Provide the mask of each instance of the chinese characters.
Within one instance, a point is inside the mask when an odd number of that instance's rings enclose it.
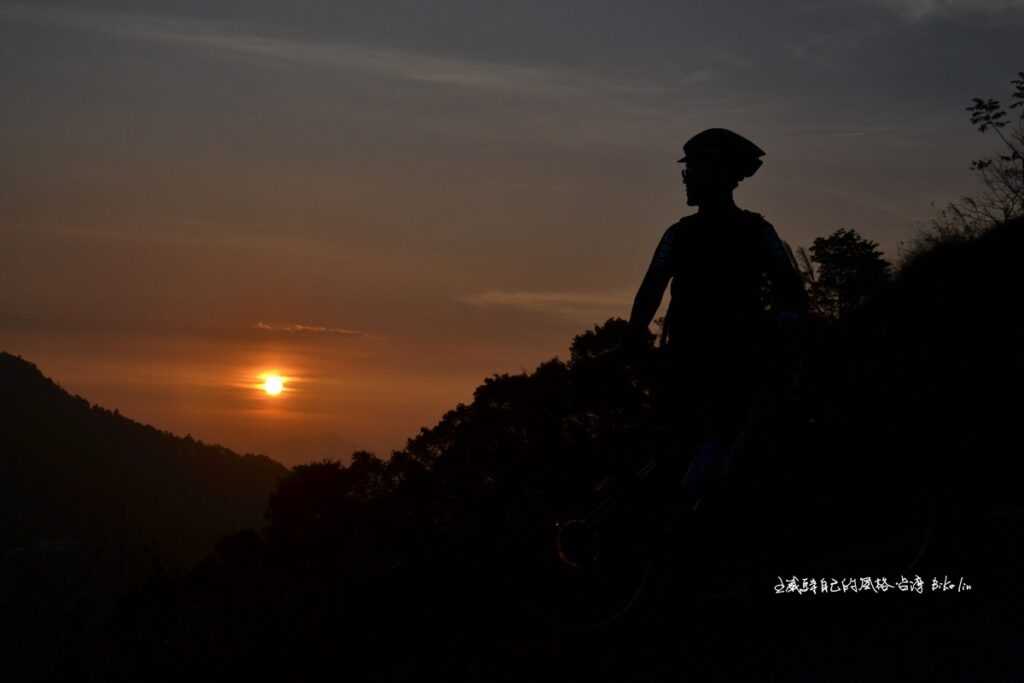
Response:
[[[792,594],[861,593],[886,593],[890,591],[897,592],[924,594],[929,587],[931,593],[967,592],[972,590],[972,586],[961,577],[955,584],[946,575],[940,579],[933,576],[929,584],[917,574],[911,579],[901,575],[899,580],[893,583],[886,577],[854,577],[832,578],[799,577],[793,576],[787,579],[779,576],[774,588],[775,594]]]

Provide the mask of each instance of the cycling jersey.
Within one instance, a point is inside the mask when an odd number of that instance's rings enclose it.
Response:
[[[670,343],[699,336],[711,340],[725,334],[743,334],[748,328],[751,333],[762,321],[776,319],[781,315],[802,315],[806,310],[806,295],[801,278],[786,247],[771,224],[757,213],[737,209],[732,212],[711,218],[699,213],[686,216],[667,229],[659,243],[637,298],[656,297],[659,302],[666,287],[671,279],[671,301],[665,323],[665,332]]]

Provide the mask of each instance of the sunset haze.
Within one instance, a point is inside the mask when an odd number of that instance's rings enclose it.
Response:
[[[964,110],[971,98],[1003,94],[1019,62],[1024,2],[774,2],[770,17],[759,3],[470,2],[234,2],[0,2],[0,90],[5,105],[0,120],[0,350],[23,356],[69,391],[142,422],[241,452],[263,453],[289,465],[370,450],[384,457],[460,402],[492,373],[525,371],[567,350],[573,336],[612,316],[625,317],[658,238],[687,209],[675,161],[686,138],[710,126],[735,129],[765,149],[764,167],[736,191],[738,205],[762,213],[794,248],[843,227],[877,241],[890,259],[944,204],[976,189],[968,162],[999,148],[971,127]],[[282,392],[271,396],[269,374],[282,378]]]

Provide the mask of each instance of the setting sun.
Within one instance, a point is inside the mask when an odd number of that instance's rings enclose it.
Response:
[[[262,386],[263,390],[269,395],[275,396],[281,394],[284,388],[284,378],[277,375],[268,375],[265,380]]]

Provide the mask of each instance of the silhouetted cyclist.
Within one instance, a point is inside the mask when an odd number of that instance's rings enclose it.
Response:
[[[761,167],[764,151],[741,135],[715,127],[697,134],[684,145],[682,177],[689,206],[698,206],[698,211],[679,220],[665,231],[634,301],[629,324],[633,341],[644,337],[671,280],[671,299],[663,327],[661,344],[671,350],[670,407],[679,423],[698,424],[699,445],[685,478],[686,491],[698,501],[708,485],[727,473],[736,440],[743,430],[756,392],[782,380],[779,358],[782,350],[780,326],[803,318],[807,308],[806,293],[791,254],[772,226],[762,215],[737,208],[732,195],[739,182],[751,176]]]

